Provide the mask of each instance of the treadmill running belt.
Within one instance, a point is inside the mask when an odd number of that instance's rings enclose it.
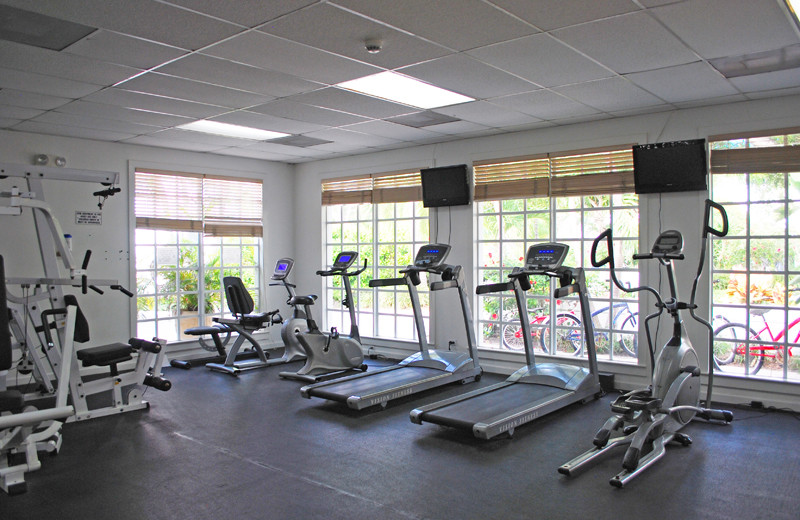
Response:
[[[399,390],[407,386],[423,380],[452,375],[451,373],[431,368],[413,367],[405,367],[383,372],[376,372],[366,376],[329,384],[309,390],[309,395],[345,403],[350,396],[367,396],[378,393],[394,390]]]
[[[475,424],[487,421],[519,409],[534,407],[540,402],[545,402],[571,392],[559,388],[541,385],[521,383],[515,383],[497,389],[423,414],[421,418],[424,422],[471,430]]]

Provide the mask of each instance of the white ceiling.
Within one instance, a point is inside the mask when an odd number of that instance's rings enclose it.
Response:
[[[293,163],[620,116],[799,93],[800,68],[727,79],[708,62],[714,59],[776,50],[800,43],[800,33],[779,0],[139,0],[0,0],[1,4],[96,28],[89,35],[59,51],[8,41],[0,30],[0,129],[156,146]],[[477,101],[436,109],[448,122],[417,128],[392,121],[417,120],[420,109],[346,91],[333,86],[339,82],[391,69],[472,97]],[[211,136],[174,128],[199,118],[293,134],[284,142],[258,142]],[[365,39],[382,39],[382,52],[373,55],[365,51]]]

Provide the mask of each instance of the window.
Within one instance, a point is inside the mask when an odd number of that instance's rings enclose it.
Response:
[[[727,237],[713,239],[712,279],[713,283],[712,314],[715,331],[715,369],[724,374],[780,380],[800,381],[800,361],[793,356],[800,334],[800,182],[800,132],[796,130],[741,137],[724,137],[711,140],[710,151],[712,199],[726,207],[730,228]]]
[[[210,323],[213,316],[223,316],[227,311],[224,301],[223,276],[239,276],[250,291],[255,302],[259,302],[262,224],[261,181],[138,169],[135,173],[134,203],[136,220],[135,253],[137,311],[137,335],[143,337],[157,337],[172,341],[187,339],[183,332],[187,328]]]
[[[422,206],[419,171],[411,172],[400,172],[344,179],[323,180],[322,190],[323,212],[325,223],[324,237],[326,261],[330,263],[338,252],[345,250],[359,251],[359,265],[368,260],[368,269],[352,284],[359,328],[362,335],[392,339],[414,340],[416,335],[410,298],[405,285],[378,289],[368,287],[369,279],[400,277],[399,270],[412,263],[417,249],[429,241],[428,209]],[[349,318],[343,305],[344,291],[339,277],[328,277],[326,281],[325,313],[326,327],[336,326],[342,331],[349,331]],[[426,325],[429,321],[430,309],[427,285],[421,284],[419,288],[421,305]]]
[[[620,280],[633,286],[638,285],[638,270],[630,259],[638,247],[638,197],[633,194],[632,159],[630,147],[611,150],[599,150],[545,155],[475,164],[475,205],[477,229],[478,284],[502,281],[513,268],[522,265],[528,247],[534,243],[553,241],[565,243],[571,247],[565,265],[585,267],[599,359],[630,362],[637,360],[638,338],[638,301],[637,296],[622,292],[612,285],[607,268],[592,269],[589,255],[594,238],[609,226],[613,229]],[[534,276],[527,300],[534,345],[536,352],[569,356],[584,356],[580,310],[576,296],[553,302],[551,296],[556,283]],[[523,345],[517,307],[512,292],[480,296],[478,306],[479,346],[488,349],[522,351]]]

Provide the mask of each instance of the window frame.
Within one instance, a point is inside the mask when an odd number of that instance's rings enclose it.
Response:
[[[130,247],[131,255],[131,287],[136,287],[134,298],[136,304],[131,315],[131,331],[140,336],[140,323],[147,327],[145,335],[159,336],[172,342],[190,341],[196,339],[183,333],[188,326],[209,325],[213,317],[229,316],[222,281],[223,276],[239,276],[246,280],[257,310],[262,302],[263,292],[261,277],[263,270],[263,183],[261,179],[193,172],[165,170],[147,165],[130,163],[129,168],[129,204],[131,219]],[[220,198],[229,200],[216,203],[217,211],[209,211],[208,219],[180,220],[167,221],[137,217],[136,204],[137,173],[152,173],[210,180],[212,197],[221,194]],[[219,204],[230,203],[240,199],[230,194],[231,182],[240,181],[240,189],[248,189],[248,204],[256,200],[258,207],[248,207],[245,218],[241,218],[241,207],[235,211],[239,216],[235,219],[219,218]],[[206,249],[219,248],[218,267],[211,269],[218,274],[218,287],[210,290],[206,287]],[[179,302],[186,298],[196,302],[196,313],[189,314],[190,322],[186,321]],[[152,316],[140,318],[139,298],[152,298]],[[157,256],[160,248],[163,254],[174,248],[175,263],[163,264],[165,268],[159,268]],[[153,285],[148,292],[139,294],[141,274],[145,274]],[[174,316],[166,316],[167,308],[159,310],[160,298],[175,304]],[[146,269],[140,266],[142,250],[137,248],[152,248],[145,256],[153,261]],[[181,266],[179,262],[183,254],[194,247],[196,254],[189,253],[191,265]],[[159,292],[161,282],[167,282],[173,278],[174,290]],[[174,323],[177,330],[164,334],[159,323],[165,324]],[[140,230],[152,234],[153,239],[142,243]],[[197,290],[184,291],[180,285],[194,284]],[[195,272],[180,283],[181,273]],[[205,303],[208,296],[217,299],[212,303]],[[250,185],[259,187],[257,192],[251,192]],[[245,261],[245,257],[253,260],[253,265]],[[164,237],[174,234],[174,241]],[[239,261],[231,261],[235,255]],[[215,305],[209,311],[207,305]]]

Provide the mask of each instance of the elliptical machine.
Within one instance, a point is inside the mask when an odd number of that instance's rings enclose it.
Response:
[[[645,318],[645,327],[653,370],[650,387],[629,392],[616,399],[611,406],[615,415],[608,419],[594,437],[594,447],[558,468],[559,473],[570,476],[615,447],[629,445],[622,462],[623,470],[609,480],[612,486],[621,487],[663,456],[667,443],[674,442],[687,446],[692,442],[690,437],[678,431],[695,417],[728,423],[734,419],[731,411],[701,408],[699,399],[701,383],[698,356],[686,335],[680,315],[680,310],[689,310],[692,317],[708,329],[708,360],[713,357],[713,328],[707,321],[695,315],[697,286],[705,263],[706,245],[709,233],[719,237],[726,236],[728,229],[727,214],[722,206],[706,199],[701,253],[689,303],[679,301],[672,262],[684,259],[682,234],[675,230],[665,231],[658,236],[650,252],[633,256],[634,260],[655,259],[666,269],[671,298],[664,300],[656,289],[646,286],[628,289],[616,278],[611,228],[607,230],[595,239],[591,252],[592,266],[599,267],[609,263],[611,279],[618,288],[626,292],[648,291],[655,296],[657,310]],[[666,309],[673,321],[672,337],[661,350],[656,361],[650,329],[650,321],[660,316]],[[712,209],[716,209],[722,219],[722,230],[717,230],[711,226]],[[597,261],[597,247],[605,239],[609,256]],[[713,381],[713,368],[710,369],[705,406],[710,406]],[[618,431],[619,435],[612,438],[612,433]]]
[[[345,292],[345,298],[342,303],[349,311],[351,327],[349,336],[342,336],[336,327],[332,327],[330,333],[322,333],[312,316],[311,307],[316,299],[316,295],[293,296],[286,302],[296,308],[303,305],[307,331],[295,333],[295,337],[305,352],[306,364],[297,372],[279,372],[281,378],[294,379],[312,383],[339,376],[354,371],[366,371],[367,365],[363,363],[364,358],[354,305],[350,278],[360,274],[366,270],[367,260],[365,259],[363,267],[354,271],[348,271],[359,255],[354,251],[343,251],[337,255],[331,269],[317,271],[316,274],[322,276],[341,276]]]
[[[293,307],[291,318],[283,321],[280,335],[285,347],[284,353],[281,359],[284,363],[305,359],[307,359],[302,346],[297,338],[297,334],[307,331],[307,314],[296,304],[291,303],[296,296],[295,285],[288,282],[287,278],[294,264],[294,259],[286,257],[278,260],[274,271],[271,277],[270,286],[283,285],[286,289],[288,293],[287,304]],[[317,296],[311,295],[314,299]]]

